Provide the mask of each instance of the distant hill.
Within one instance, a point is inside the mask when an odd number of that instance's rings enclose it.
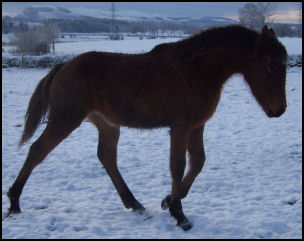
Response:
[[[17,19],[23,19],[29,21],[38,21],[46,19],[84,19],[101,18],[99,19],[111,18],[111,14],[110,10],[104,9],[77,8],[70,9],[66,8],[58,7],[29,7],[24,10],[22,14],[15,17]],[[228,24],[237,23],[237,21],[228,18],[218,17],[204,17],[200,18],[180,17],[161,16],[144,13],[136,11],[124,10],[120,10],[115,13],[117,20],[126,21],[152,21],[161,22],[174,21],[175,23],[188,24],[193,24],[201,26],[217,25],[221,24],[225,25]]]
[[[231,19],[220,17],[204,17],[200,18],[182,17],[175,17],[155,15],[131,10],[119,10],[115,12],[115,26],[113,26],[111,18],[112,12],[108,9],[95,9],[80,7],[73,8],[51,7],[28,7],[20,14],[14,17],[6,16],[2,16],[2,32],[5,33],[20,31],[29,29],[32,26],[34,26],[43,22],[54,23],[61,31],[70,33],[73,32],[92,33],[99,32],[127,32],[154,37],[158,36],[159,32],[166,32],[172,36],[179,36],[184,33],[188,34],[192,34],[200,30],[211,26],[232,24],[238,22]]]

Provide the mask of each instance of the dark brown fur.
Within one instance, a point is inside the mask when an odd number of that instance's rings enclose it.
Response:
[[[38,85],[30,101],[26,117],[25,129],[20,142],[21,145],[31,137],[49,108],[48,124],[41,136],[33,143],[23,167],[8,193],[11,203],[9,213],[20,212],[19,199],[23,188],[34,167],[41,163],[47,154],[76,128],[87,117],[97,128],[99,132],[98,157],[112,180],[125,206],[134,210],[144,211],[144,207],[135,199],[120,174],[117,165],[117,145],[119,138],[119,126],[142,128],[170,127],[171,146],[170,151],[170,167],[172,179],[172,192],[162,202],[162,209],[169,208],[171,215],[176,218],[178,224],[185,230],[189,230],[192,226],[182,211],[181,199],[186,196],[193,182],[203,167],[205,159],[203,143],[203,132],[205,123],[215,111],[220,98],[221,90],[226,80],[235,73],[243,74],[258,102],[269,117],[278,117],[286,110],[285,84],[287,52],[277,39],[272,29],[264,28],[261,34],[239,26],[228,26],[205,30],[198,34],[177,42],[158,45],[148,53],[136,55],[100,52],[90,52],[82,54],[66,64],[57,65]],[[190,168],[186,176],[184,176],[186,150],[190,155]]]

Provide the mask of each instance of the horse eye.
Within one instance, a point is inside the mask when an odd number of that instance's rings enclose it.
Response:
[[[279,67],[279,64],[276,62],[271,62],[269,65],[269,71],[270,73],[274,73],[274,72],[278,71]]]

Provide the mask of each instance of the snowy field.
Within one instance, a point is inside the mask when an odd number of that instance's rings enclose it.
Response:
[[[106,51],[111,52],[134,53],[140,53],[148,51],[158,44],[166,42],[172,42],[180,40],[182,38],[165,38],[149,39],[139,40],[139,37],[133,37],[125,36],[123,40],[112,41],[110,40],[100,39],[100,36],[91,36],[91,38],[88,36],[84,37],[81,35],[77,34],[78,37],[71,39],[68,38],[60,39],[60,43],[55,44],[55,53],[58,55],[67,55],[65,54],[76,55],[90,51]],[[302,54],[302,38],[293,38],[286,37],[278,39],[285,45],[289,55],[296,54]],[[13,36],[9,34],[2,34],[2,40],[7,42],[11,40]],[[9,54],[7,53],[16,47],[13,46],[8,46],[6,45],[1,47],[5,50],[5,54]]]
[[[58,146],[32,173],[23,191],[20,202],[22,213],[5,219],[2,223],[2,238],[80,238],[211,238],[302,238],[302,68],[296,67],[288,70],[286,89],[288,108],[281,118],[267,118],[251,95],[241,76],[235,75],[228,81],[223,90],[221,100],[212,119],[206,124],[204,138],[207,159],[203,170],[196,180],[183,204],[185,214],[195,224],[189,232],[182,231],[167,211],[161,210],[160,205],[162,199],[170,192],[171,182],[169,167],[169,136],[167,128],[143,131],[121,127],[118,155],[118,164],[122,175],[135,196],[154,217],[148,221],[129,210],[125,209],[112,183],[96,157],[98,137],[96,128],[86,121]],[[30,145],[41,133],[45,126],[41,126],[30,141],[19,150],[17,145],[23,129],[23,120],[30,97],[37,84],[47,73],[50,69],[30,69],[8,68],[2,70],[2,216],[6,215],[9,202],[5,194],[14,181],[26,157]],[[138,53],[149,50],[160,42],[176,41],[177,39],[148,40],[100,41],[86,43],[63,43],[56,46],[58,53],[62,52],[79,53],[91,50],[134,52]],[[282,40],[289,52],[293,51],[302,55],[302,42],[292,39]]]
[[[130,37],[123,40],[111,41],[113,40],[103,40],[91,41],[64,43],[60,43],[56,44],[55,50],[57,54],[72,54],[77,55],[84,52],[93,51],[121,52],[122,53],[142,53],[151,50],[155,45],[166,42],[173,42],[179,40],[179,38],[171,38],[159,39],[161,38],[153,39],[147,39],[141,40],[137,37]]]

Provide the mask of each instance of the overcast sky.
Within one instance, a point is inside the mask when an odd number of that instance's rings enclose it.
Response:
[[[238,9],[242,8],[246,2],[117,2],[116,5],[117,10],[131,10],[151,14],[167,17],[193,17],[197,18],[213,16],[214,17],[226,17],[238,20]],[[83,7],[97,9],[110,10],[111,2],[2,2],[2,15],[13,15],[20,14],[25,8],[33,6],[57,6],[69,8],[79,7]],[[277,7],[275,19],[279,22],[298,23],[299,21],[299,2],[280,2]]]

